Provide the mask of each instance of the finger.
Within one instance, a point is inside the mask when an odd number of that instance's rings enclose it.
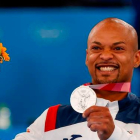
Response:
[[[110,124],[111,120],[107,118],[101,117],[103,118],[98,118],[100,117],[96,118],[88,118],[87,121],[87,126],[89,127],[93,124],[104,125],[108,126]]]
[[[93,124],[93,126],[96,125],[94,126],[98,125],[101,125],[103,123],[98,120],[100,119],[91,119],[87,122],[87,126],[90,128]]]
[[[101,112],[108,111],[110,110],[106,107],[92,106],[87,109],[85,111],[82,115],[85,119],[86,118],[88,117],[90,113],[97,112]]]
[[[107,127],[101,123],[93,123],[93,124],[89,126],[91,127],[89,127],[91,131],[98,132],[98,134],[102,135],[103,133],[107,132]]]
[[[108,115],[108,113],[104,112],[92,112],[92,114],[91,112],[87,118],[87,121],[92,118],[94,119],[98,119],[99,117],[99,119],[106,118]]]
[[[91,131],[95,132],[100,131],[101,123],[97,123],[96,122],[92,123],[89,127]]]

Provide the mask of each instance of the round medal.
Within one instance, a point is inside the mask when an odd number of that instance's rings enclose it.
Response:
[[[82,113],[88,108],[91,106],[96,104],[96,94],[93,89],[92,89],[88,86],[81,86],[77,88],[72,92],[70,99],[70,102],[73,109],[78,112],[81,113]]]

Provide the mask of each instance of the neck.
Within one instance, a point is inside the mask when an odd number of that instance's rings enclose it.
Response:
[[[102,98],[108,100],[112,102],[112,101],[116,101],[124,99],[128,94],[127,92],[120,92],[110,91],[106,91],[94,89],[94,91],[95,91],[98,98]]]

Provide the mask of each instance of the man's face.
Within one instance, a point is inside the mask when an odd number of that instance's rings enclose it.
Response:
[[[90,33],[88,41],[87,55],[86,58],[86,64],[92,77],[92,80],[93,84],[102,84],[106,83],[123,82],[130,82],[132,77],[135,60],[134,46],[135,44],[133,34],[130,34],[130,31],[122,26],[116,26],[112,24],[108,25],[109,24],[106,25],[97,27]]]

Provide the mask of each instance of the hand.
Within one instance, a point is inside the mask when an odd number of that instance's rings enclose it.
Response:
[[[108,108],[106,107],[92,106],[86,110],[83,114],[83,117],[86,118],[88,123],[87,124],[91,131],[96,132],[97,132],[98,136],[100,139],[101,140],[106,140],[110,137],[113,132],[115,127],[113,119]]]

